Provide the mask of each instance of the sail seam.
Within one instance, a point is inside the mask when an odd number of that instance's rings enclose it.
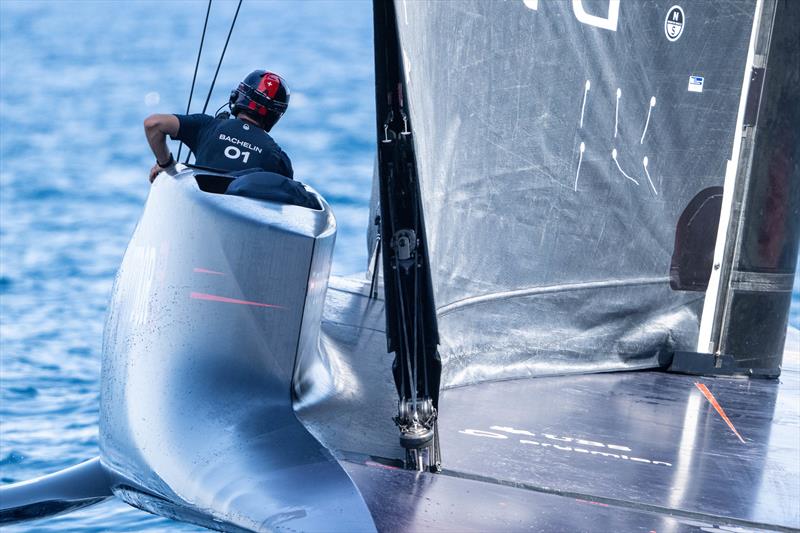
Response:
[[[533,287],[490,293],[458,300],[437,308],[437,315],[443,316],[459,309],[466,307],[494,301],[561,292],[577,291],[581,290],[611,288],[630,286],[655,285],[669,282],[669,276],[662,276],[658,277],[625,279],[621,280],[606,280],[587,282]]]

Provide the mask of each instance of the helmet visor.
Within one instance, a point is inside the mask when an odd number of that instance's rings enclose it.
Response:
[[[279,114],[283,114],[289,105],[287,103],[278,101],[270,98],[264,93],[244,83],[240,83],[237,90],[240,94],[256,103],[265,107],[269,110],[273,111]]]

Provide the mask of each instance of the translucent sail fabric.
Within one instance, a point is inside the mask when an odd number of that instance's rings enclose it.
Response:
[[[427,229],[446,387],[527,376],[654,367],[676,350],[694,350],[697,339],[704,284],[673,288],[669,282],[679,225],[695,219],[685,212],[696,197],[717,198],[731,154],[755,10],[755,0],[691,1],[675,7],[675,0],[467,1],[395,2]],[[693,240],[713,250],[719,206],[715,214],[703,213],[691,229]]]

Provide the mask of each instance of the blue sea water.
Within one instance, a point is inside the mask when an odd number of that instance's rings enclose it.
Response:
[[[185,111],[206,8],[206,1],[0,1],[0,395],[0,477],[3,482],[32,478],[98,455],[98,411],[100,344],[105,310],[113,278],[148,193],[147,173],[154,160],[143,135],[142,121],[149,113]],[[245,0],[209,105],[211,113],[227,100],[229,92],[248,71],[266,67],[286,77],[292,91],[290,109],[274,130],[274,137],[292,158],[297,178],[317,188],[332,203],[339,227],[334,272],[344,274],[365,270],[365,232],[374,159],[374,88],[371,2]],[[114,500],[92,508],[8,531],[127,531],[200,530],[194,527],[149,515]],[[192,110],[200,112],[236,6],[232,1],[214,1]]]
[[[100,341],[106,305],[113,278],[148,191],[147,172],[153,161],[142,132],[142,118],[154,112],[184,112],[205,12],[206,1],[111,2],[62,0],[49,2],[0,0],[0,477],[3,483],[30,478],[66,467],[97,454]],[[283,74],[293,90],[290,109],[273,134],[293,159],[297,177],[319,189],[333,206],[339,225],[334,271],[342,275],[362,271],[366,261],[364,238],[374,154],[374,114],[371,3],[362,2],[246,0],[209,106],[212,111],[224,103],[232,86],[248,71],[265,67]],[[194,527],[143,513],[113,500],[91,508],[8,531],[127,531],[200,530]],[[200,110],[235,8],[233,1],[214,2],[193,110]],[[800,294],[794,291],[791,324],[800,327]]]

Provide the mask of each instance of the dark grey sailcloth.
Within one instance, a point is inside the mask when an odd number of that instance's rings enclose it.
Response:
[[[721,188],[731,154],[755,7],[753,1],[687,2],[676,16],[672,0],[626,2],[446,1],[422,3],[397,0],[396,7],[427,228],[440,335],[444,387],[523,376],[652,367],[675,350],[695,350],[704,293],[670,285],[676,230],[681,214],[698,194]],[[718,227],[709,224],[693,229],[707,248],[701,256],[712,252]],[[706,278],[711,265],[699,265]]]

